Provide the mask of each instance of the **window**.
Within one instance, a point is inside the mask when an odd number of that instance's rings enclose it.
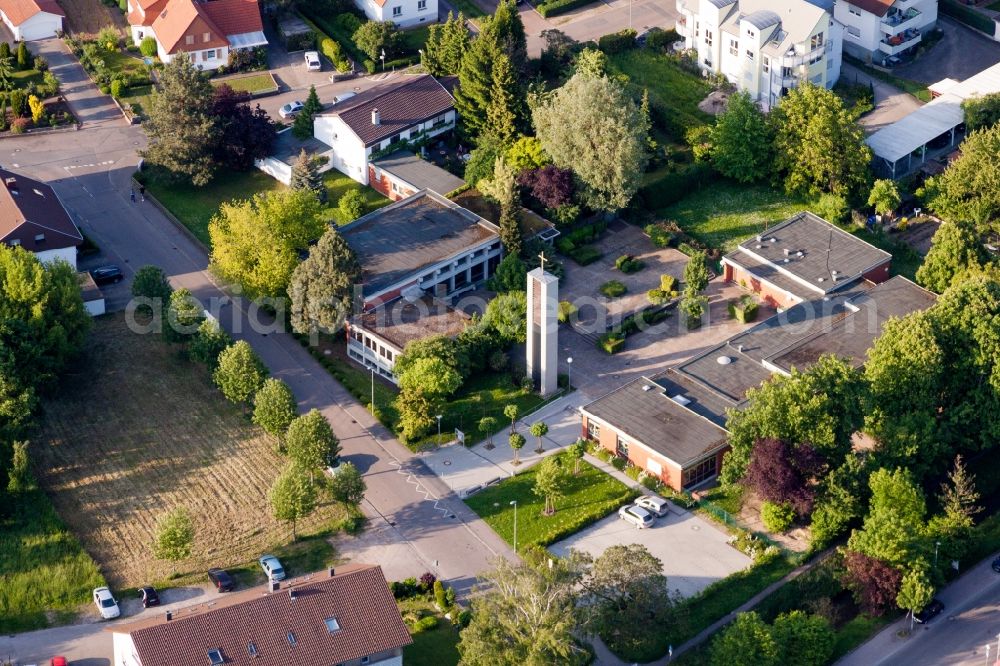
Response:
[[[858,17],[862,16],[861,12],[849,7],[848,10],[850,14]]]
[[[823,41],[824,37],[823,33],[818,33],[820,34],[814,35],[811,39],[810,46],[811,50],[818,48],[822,46],[824,42]]]
[[[401,16],[402,12],[402,7],[400,6],[397,6],[393,7],[392,12],[393,17],[397,17]]]
[[[735,39],[731,39],[730,42],[729,51],[732,56],[738,56],[738,41]]]
[[[709,47],[713,46],[713,35],[712,31],[706,29],[705,34],[705,45]]]
[[[784,78],[788,78],[793,76],[793,71],[791,67],[782,67],[782,77]]]
[[[596,441],[600,441],[600,426],[592,420],[588,419],[587,426],[587,435],[589,439]]]
[[[368,664],[370,659],[368,656],[365,656],[361,658],[360,663],[363,664]]]
[[[683,487],[686,488],[700,483],[716,475],[716,456],[710,458],[705,460],[694,467],[684,470],[683,475]]]
[[[763,58],[762,61],[762,70],[765,74],[769,73],[770,67],[770,63],[769,58]]]
[[[204,51],[202,54],[202,60],[205,61],[210,60],[216,58],[217,51],[213,49],[213,50]]]
[[[331,633],[338,631],[340,628],[339,624],[335,617],[325,618],[324,622],[328,631]]]
[[[210,32],[206,32],[204,33],[203,34],[203,43],[207,43],[211,41],[211,34]]]
[[[756,34],[755,33],[752,29],[748,29],[747,32],[747,36],[751,38],[756,38]]]
[[[193,45],[194,43],[194,36],[192,35],[186,35],[185,38],[185,43],[188,45]]]
[[[628,442],[623,439],[618,434],[616,444],[616,455],[623,458],[628,458],[629,449]]]
[[[213,649],[209,650],[207,654],[211,664],[214,666],[224,664],[225,662],[220,649]]]
[[[427,6],[426,0],[418,0],[418,11],[421,11],[426,10]]]
[[[753,62],[755,57],[753,50],[747,49],[746,53],[746,57],[748,61]]]
[[[855,39],[860,39],[861,34],[859,29],[855,27],[851,26],[847,26],[847,32],[849,36]]]

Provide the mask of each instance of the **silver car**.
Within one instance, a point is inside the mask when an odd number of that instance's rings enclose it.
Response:
[[[635,525],[639,529],[651,527],[655,521],[653,515],[645,509],[636,505],[629,505],[620,508],[618,513],[620,518]]]
[[[669,505],[668,501],[657,496],[645,495],[634,500],[636,505],[643,508],[658,517],[663,517],[669,513]]]

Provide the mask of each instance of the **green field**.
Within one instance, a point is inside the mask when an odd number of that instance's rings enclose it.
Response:
[[[211,80],[212,85],[216,87],[227,85],[235,91],[240,91],[252,94],[277,90],[277,85],[272,75],[268,72],[264,72],[246,76],[242,76],[223,79]]]
[[[701,189],[671,206],[657,211],[657,215],[664,219],[676,221],[684,230],[710,246],[728,251],[734,248],[738,243],[769,226],[786,219],[808,207],[806,203],[790,200],[781,192],[764,185],[752,186],[740,185],[729,181],[719,180],[710,187]]]
[[[580,476],[568,475],[564,490],[564,497],[556,501],[556,513],[551,516],[543,516],[544,501],[533,490],[537,466],[488,488],[466,500],[469,507],[481,517],[508,543],[513,544],[514,508],[509,502],[517,500],[518,549],[533,544],[547,546],[576,532],[610,514],[638,494],[616,479],[586,462],[581,462]],[[565,469],[572,471],[573,461],[565,455],[561,454]],[[530,437],[526,448],[535,445]]]
[[[141,116],[147,115],[152,105],[152,99],[155,93],[152,85],[147,85],[143,86],[134,86],[127,89],[127,94],[122,95],[118,101],[124,105],[138,105],[136,113]]]

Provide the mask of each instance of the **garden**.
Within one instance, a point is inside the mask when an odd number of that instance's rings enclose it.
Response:
[[[517,501],[517,546],[519,550],[529,545],[547,546],[560,540],[607,516],[636,497],[638,493],[621,482],[586,462],[580,461],[580,474],[571,473],[576,462],[567,452],[555,455],[565,473],[560,497],[554,501],[555,514],[544,515],[546,499],[535,492],[536,479],[544,464],[537,465],[487,488],[466,500],[467,505],[489,524],[492,529],[506,541],[513,545],[515,508],[509,503]]]
[[[152,59],[155,54],[155,39],[148,65],[139,48],[148,49],[148,42],[143,46],[122,47],[126,41],[117,27],[107,26],[93,39],[67,37],[65,42],[103,94],[109,94],[121,104],[128,117],[141,117],[150,104],[150,97],[153,93],[152,71],[154,66]]]
[[[0,132],[8,131],[14,134],[20,134],[33,129],[41,129],[70,124],[75,121],[67,105],[57,97],[59,90],[59,82],[53,73],[48,70],[48,64],[43,57],[33,55],[25,42],[19,42],[13,52],[9,43],[0,42],[0,116]]]
[[[468,623],[471,614],[456,605],[454,589],[437,580],[433,574],[425,573],[418,580],[414,578],[389,583],[404,621],[414,642],[403,649],[403,658],[408,665],[423,666],[457,666],[460,656],[457,649],[460,629]]]

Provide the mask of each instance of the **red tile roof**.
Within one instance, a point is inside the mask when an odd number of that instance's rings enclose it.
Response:
[[[454,98],[432,75],[425,74],[404,79],[402,83],[393,83],[375,87],[359,94],[344,103],[344,107],[325,115],[338,115],[368,147],[415,125],[440,115],[454,107]],[[372,124],[372,112],[375,108],[379,110],[380,125]]]
[[[207,666],[209,650],[220,650],[228,666],[330,666],[397,649],[412,642],[380,566],[349,565],[337,569],[335,577],[317,573],[308,581],[291,581],[296,597],[293,601],[283,581],[279,592],[268,594],[261,588],[215,598],[214,603],[175,612],[172,620],[141,621],[133,624],[109,628],[114,633],[130,633],[137,653],[144,666]],[[324,623],[327,618],[334,618],[340,628],[332,633]],[[252,642],[258,656],[250,656],[249,646]],[[289,633],[294,635],[295,645],[290,644]]]
[[[180,51],[210,49],[229,45],[227,36],[262,31],[263,27],[257,0],[209,0],[205,3],[194,0],[170,0],[153,21],[152,26],[158,41],[168,54]],[[181,42],[187,34],[194,34],[194,44],[190,45]],[[207,43],[203,41],[203,32],[210,32],[210,39]]]
[[[210,1],[198,4],[199,8],[221,29],[223,34],[228,36],[253,32],[263,31],[263,25],[257,0],[208,0]]]
[[[136,0],[133,10],[128,13],[127,18],[127,23],[131,26],[151,26],[167,4],[167,0]],[[141,5],[142,11],[138,10]]]
[[[865,11],[880,17],[885,16],[889,9],[893,4],[895,0],[847,0],[848,4],[853,5]]]
[[[19,245],[29,251],[38,252],[79,246],[83,241],[82,235],[59,201],[51,187],[41,182],[0,169],[0,220],[0,242],[10,245]]]
[[[0,9],[14,25],[21,25],[24,21],[41,12],[45,12],[61,16],[65,16],[64,12],[56,2],[55,0],[0,0]]]

